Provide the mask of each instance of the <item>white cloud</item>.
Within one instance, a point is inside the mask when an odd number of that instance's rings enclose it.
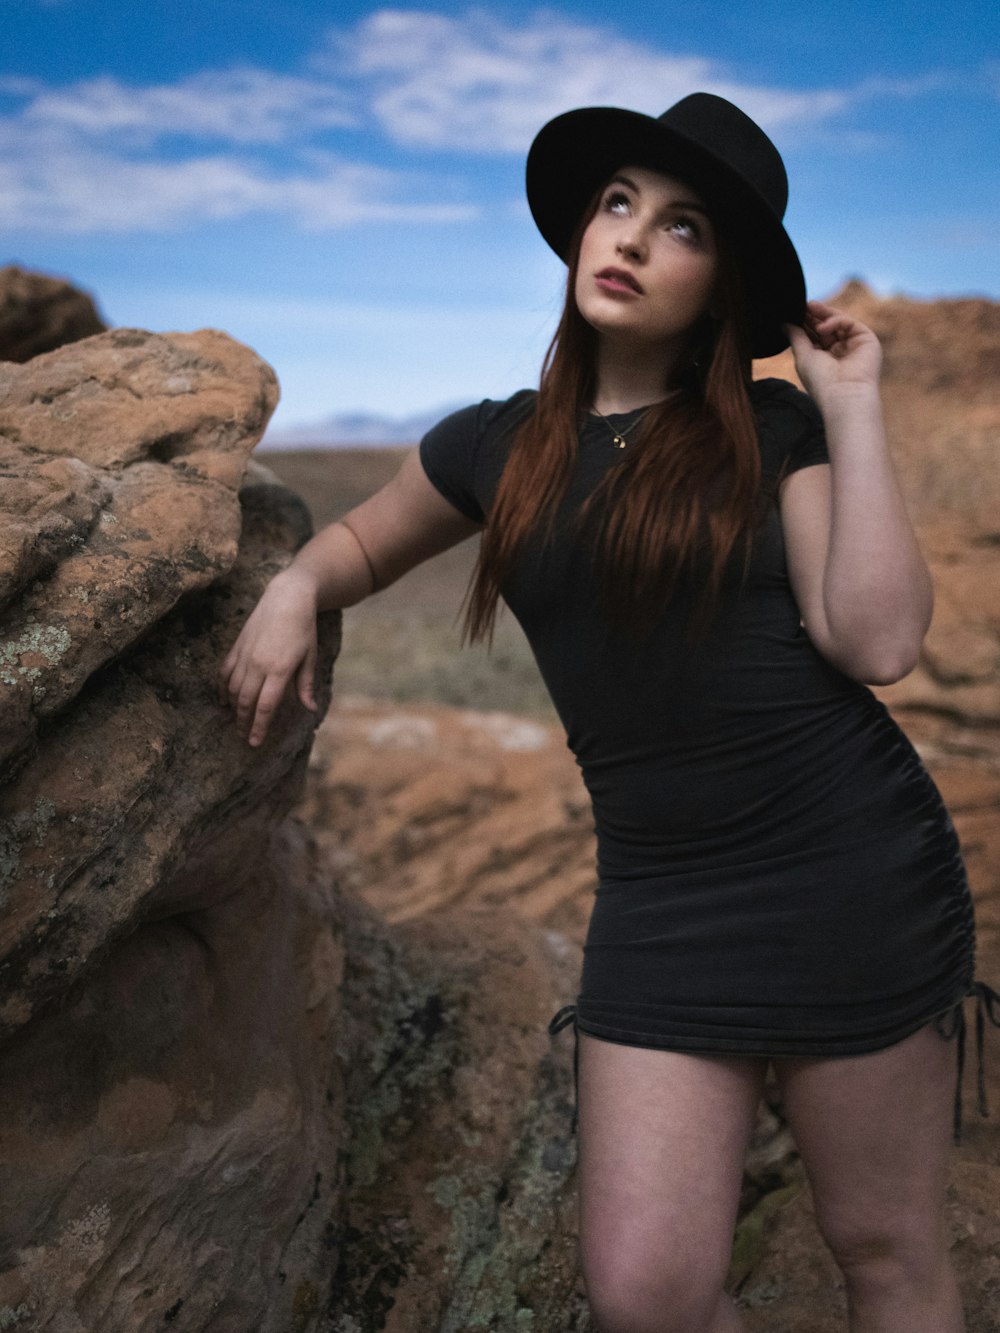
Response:
[[[0,89],[31,98],[21,114],[26,126],[61,128],[88,137],[127,135],[131,141],[149,142],[162,135],[214,138],[234,143],[276,143],[328,128],[351,126],[358,122],[342,90],[328,80],[282,75],[259,69],[245,68],[225,71],[208,71],[171,84],[137,87],[106,77],[54,89],[16,79],[5,80]]]
[[[372,220],[455,224],[476,215],[473,206],[449,203],[438,186],[430,203],[419,201],[420,183],[412,174],[349,159],[326,148],[331,133],[355,126],[359,118],[336,78],[284,75],[261,69],[208,71],[170,84],[131,86],[109,77],[52,88],[38,80],[10,77],[0,80],[0,93],[23,103],[19,110],[0,118],[0,226],[58,233],[113,233],[163,231],[194,224],[264,214],[291,217],[304,229],[341,228]],[[275,147],[285,150],[279,161],[272,155]]]
[[[372,110],[385,132],[397,142],[427,148],[509,153],[524,151],[540,124],[564,110],[585,105],[623,105],[657,115],[682,96],[699,89],[714,92],[737,102],[768,129],[821,121],[852,103],[849,90],[825,89],[804,91],[742,84],[707,57],[671,55],[620,36],[609,28],[587,25],[549,13],[540,13],[516,27],[481,9],[456,17],[423,11],[386,10],[365,17],[352,31],[332,33],[324,67],[340,77],[349,76],[368,87]]]
[[[291,217],[305,229],[341,228],[365,221],[460,222],[474,215],[470,207],[405,202],[406,183],[397,173],[341,160],[332,155],[314,155],[307,170],[272,174],[261,164],[224,154],[191,157],[178,161],[125,159],[110,152],[47,136],[43,144],[21,144],[21,154],[3,153],[3,134],[0,126],[0,228],[32,228],[61,233],[116,233],[165,231],[193,223],[238,218],[261,213]]]

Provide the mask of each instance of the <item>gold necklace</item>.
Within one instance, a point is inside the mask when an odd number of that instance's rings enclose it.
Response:
[[[591,411],[605,422],[612,434],[614,446],[623,450],[627,446],[628,440],[625,433],[617,431],[608,418],[594,406]],[[639,427],[651,407],[647,406],[626,430],[630,433]]]

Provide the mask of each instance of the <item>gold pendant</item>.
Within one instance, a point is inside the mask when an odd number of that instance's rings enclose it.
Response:
[[[626,448],[626,441],[620,434],[614,434],[614,444],[620,449]]]

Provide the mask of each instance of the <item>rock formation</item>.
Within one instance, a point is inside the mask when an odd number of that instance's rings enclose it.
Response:
[[[308,534],[303,506],[247,457],[277,397],[271,370],[221,333],[169,336],[119,330],[0,371],[0,444],[6,473],[0,691],[6,761],[0,795],[0,1023],[0,1326],[65,1333],[141,1333],[166,1327],[198,1333],[347,1333],[360,1330],[583,1328],[572,1235],[569,1050],[552,1053],[543,1023],[572,983],[565,948],[530,924],[473,906],[448,919],[387,927],[367,908],[344,897],[306,830],[285,816],[300,786],[317,718],[287,701],[264,748],[246,747],[216,695],[215,670],[262,587]],[[340,623],[332,615],[321,622],[321,701],[325,707]]]
[[[0,361],[24,362],[39,354],[105,331],[106,327],[91,297],[65,280],[38,273],[26,271],[12,265],[0,269]]]

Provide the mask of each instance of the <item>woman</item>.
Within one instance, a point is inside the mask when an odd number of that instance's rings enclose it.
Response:
[[[608,107],[569,112],[543,127],[528,157],[528,198],[542,235],[570,267],[565,308],[537,392],[463,410],[434,428],[385,489],[314,538],[268,587],[222,667],[224,689],[251,744],[260,744],[289,681],[312,709],[316,610],[352,605],[430,556],[479,531],[484,535],[466,618],[472,636],[488,636],[501,592],[525,628],[594,800],[600,883],[588,935],[580,996],[553,1024],[572,1018],[578,1032],[581,1256],[595,1323],[602,1333],[722,1333],[741,1324],[723,1289],[746,1149],[769,1062],[811,1181],[820,1228],[843,1271],[856,1333],[954,1333],[964,1326],[941,1221],[954,1055],[942,1032],[973,988],[973,915],[954,833],[930,777],[866,684],[892,682],[911,670],[931,617],[931,588],[887,453],[878,396],[879,343],[862,323],[806,297],[799,259],[781,223],[788,187],[779,153],[756,125],[724,99],[695,93],[657,119]],[[807,396],[779,381],[750,382],[750,357],[775,354],[790,342]]]

